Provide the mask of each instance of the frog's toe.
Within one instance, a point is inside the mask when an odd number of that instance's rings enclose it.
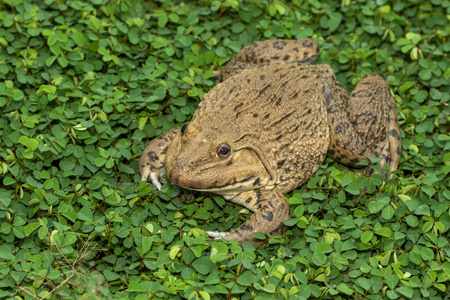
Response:
[[[160,169],[154,168],[151,164],[147,163],[142,163],[141,166],[140,170],[141,176],[141,181],[149,181],[159,190],[160,190],[162,185],[166,181],[161,176],[165,174],[164,169]]]
[[[225,238],[228,233],[226,232],[209,231],[206,231],[209,236],[215,239],[218,239]]]
[[[150,179],[153,185],[159,190],[161,190],[161,184],[159,180],[158,176],[156,172],[152,172],[154,173],[150,173]]]

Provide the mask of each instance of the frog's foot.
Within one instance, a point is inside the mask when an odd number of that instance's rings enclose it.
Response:
[[[160,190],[162,185],[166,182],[164,178],[162,177],[165,173],[164,168],[158,169],[157,170],[152,172],[153,168],[152,167],[149,163],[145,163],[145,167],[141,167],[141,181],[145,181],[150,180],[151,183],[159,190]]]
[[[139,160],[139,166],[141,177],[141,181],[150,180],[155,187],[159,190],[161,189],[161,183],[166,183],[162,176],[165,174],[164,164],[165,158],[166,153],[169,146],[175,135],[180,133],[179,127],[171,130],[152,140],[148,146],[144,150]]]
[[[208,235],[216,239],[223,238],[227,240],[236,240],[241,244],[245,242],[249,242],[255,246],[259,246],[265,243],[266,240],[255,239],[255,233],[259,232],[264,234],[268,233],[272,235],[279,235],[283,233],[286,228],[284,224],[290,217],[289,207],[287,202],[282,193],[276,188],[269,190],[261,189],[254,191],[250,191],[244,192],[231,199],[232,202],[242,205],[253,211],[254,213],[243,225],[231,232],[219,232],[207,231]]]

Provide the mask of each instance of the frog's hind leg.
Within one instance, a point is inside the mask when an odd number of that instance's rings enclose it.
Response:
[[[397,121],[397,111],[395,102],[390,93],[387,83],[379,76],[375,74],[370,74],[361,79],[348,99],[344,96],[340,96],[339,104],[343,105],[347,113],[347,117],[337,115],[334,120],[335,124],[331,124],[332,135],[331,142],[328,154],[334,157],[339,161],[346,164],[355,166],[363,159],[367,157],[382,157],[379,166],[390,165],[389,171],[392,172],[396,170],[400,159],[401,143],[400,133]],[[328,105],[329,115],[333,116],[330,112],[334,107]],[[339,96],[341,92],[337,86],[337,93]]]
[[[213,72],[213,75],[218,77],[222,81],[239,73],[243,70],[257,67],[259,65],[277,63],[295,62],[305,64],[309,64],[315,61],[318,55],[318,44],[313,40],[309,38],[297,40],[268,40],[255,42],[239,51],[219,72]]]
[[[300,62],[304,64],[309,64],[315,61],[318,55],[318,44],[313,39],[307,38],[297,40],[268,40],[255,42],[239,51],[231,60],[234,61],[256,64],[278,63],[293,62]]]

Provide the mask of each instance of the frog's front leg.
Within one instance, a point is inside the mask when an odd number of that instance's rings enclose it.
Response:
[[[150,179],[153,184],[159,189],[161,188],[161,182],[165,182],[162,177],[165,173],[164,164],[166,153],[169,146],[176,135],[180,134],[180,128],[175,128],[159,136],[152,140],[149,144],[144,150],[139,160],[139,168],[141,176],[141,180],[144,181]]]
[[[237,240],[239,243],[248,242],[256,246],[264,244],[265,240],[259,240],[255,238],[255,233],[259,232],[264,234],[269,233],[272,235],[279,235],[283,233],[286,228],[284,224],[290,217],[289,206],[284,196],[278,188],[275,188],[270,190],[262,188],[261,189],[243,192],[233,198],[228,200],[245,207],[254,212],[250,219],[238,228],[231,232],[207,232],[213,238],[223,238],[227,240]]]

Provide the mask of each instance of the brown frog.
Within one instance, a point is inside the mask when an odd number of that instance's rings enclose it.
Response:
[[[278,235],[285,231],[284,222],[290,218],[288,203],[283,195],[307,181],[328,155],[345,164],[354,166],[367,157],[381,157],[380,166],[390,163],[389,172],[396,171],[399,162],[401,147],[396,105],[385,81],[377,75],[370,74],[361,79],[351,94],[339,83],[329,65],[306,65],[317,58],[318,46],[311,38],[296,41],[272,40],[254,43],[240,51],[220,72],[221,82],[205,95],[189,124],[169,131],[155,139],[146,147],[139,161],[142,180],[150,180],[159,190],[164,173],[174,183],[185,188],[216,193],[233,202],[249,209],[255,213],[242,226],[229,233],[221,232],[208,232],[211,237],[248,242],[258,246],[264,242],[253,237],[256,232]]]

